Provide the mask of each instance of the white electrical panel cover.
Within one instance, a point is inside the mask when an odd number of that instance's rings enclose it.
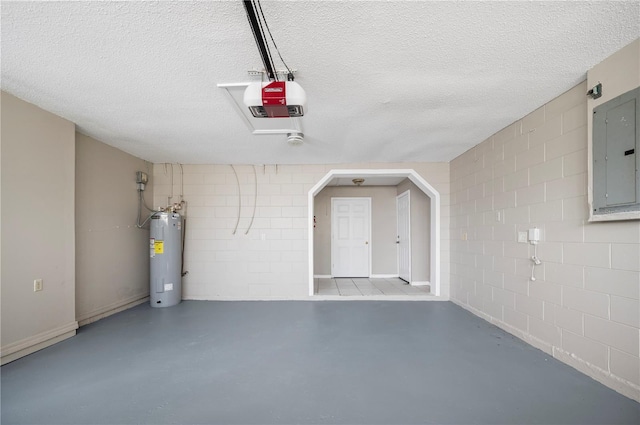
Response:
[[[640,156],[638,152],[640,136],[640,88],[636,88],[593,109],[593,216],[619,213],[640,211]]]

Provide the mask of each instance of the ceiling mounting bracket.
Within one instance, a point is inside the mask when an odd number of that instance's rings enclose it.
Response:
[[[281,76],[286,76],[291,73],[291,74],[296,75],[298,70],[292,69],[290,73],[289,70],[284,69],[284,70],[280,69],[282,70],[275,70],[274,73]],[[261,76],[268,75],[267,71],[263,70],[248,70],[247,72],[249,76]]]

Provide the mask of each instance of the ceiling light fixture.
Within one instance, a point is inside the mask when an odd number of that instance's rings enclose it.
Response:
[[[302,133],[288,133],[287,136],[287,142],[292,146],[299,146],[303,144],[304,138],[304,134]]]

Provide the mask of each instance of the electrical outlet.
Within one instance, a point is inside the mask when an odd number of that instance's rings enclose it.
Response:
[[[33,283],[34,283],[34,292],[42,291],[43,289],[43,280],[41,279],[35,279]]]
[[[519,231],[518,234],[518,243],[527,243],[527,236],[528,236],[526,231]]]

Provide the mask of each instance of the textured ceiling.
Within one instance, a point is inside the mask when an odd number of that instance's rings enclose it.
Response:
[[[448,161],[583,80],[587,70],[640,35],[640,1],[626,2],[434,2],[262,1],[262,8],[282,54],[308,95],[308,113],[301,120],[306,142],[300,147],[288,146],[285,136],[252,135],[230,98],[217,84],[252,81],[246,71],[263,67],[241,2],[2,2],[1,41],[2,89],[76,123],[80,131],[141,158],[156,162],[205,163],[310,163]]]

